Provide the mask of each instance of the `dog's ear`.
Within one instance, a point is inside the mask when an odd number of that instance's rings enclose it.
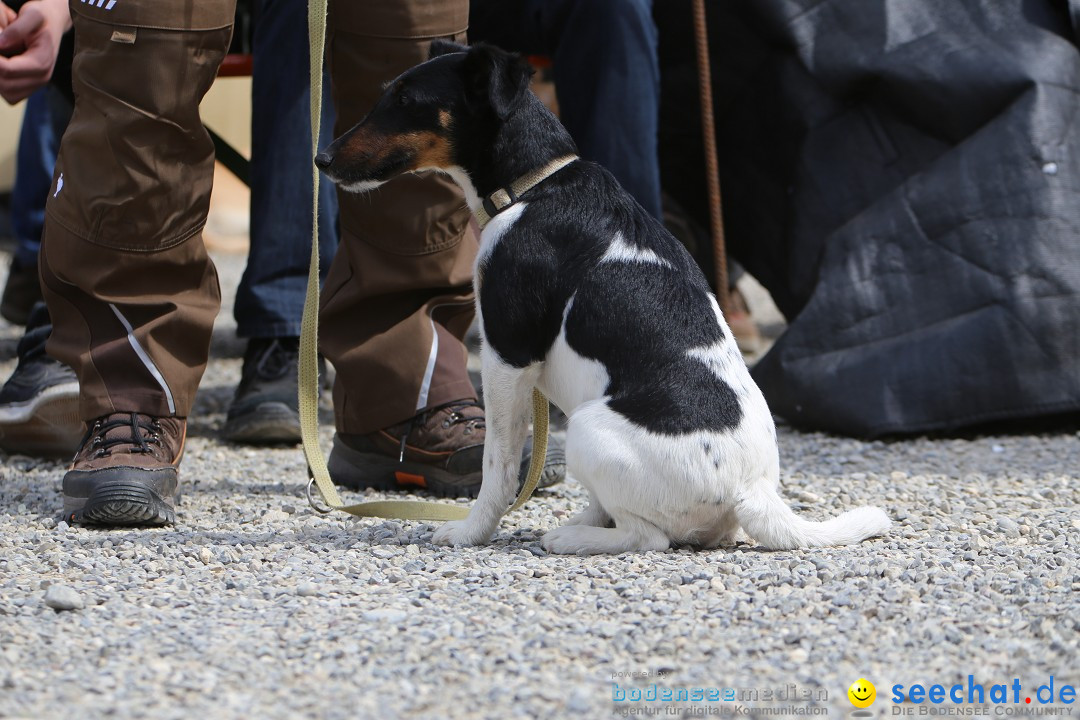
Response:
[[[505,120],[523,99],[528,91],[533,69],[520,55],[509,53],[491,45],[480,43],[470,47],[463,66],[463,71],[471,101],[491,108],[500,120]]]
[[[429,50],[429,59],[452,53],[465,52],[469,49],[467,46],[452,41],[441,39],[436,39],[431,42]]]

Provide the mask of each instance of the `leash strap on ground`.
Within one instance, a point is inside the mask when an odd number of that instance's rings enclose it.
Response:
[[[320,513],[336,509],[356,516],[416,520],[454,520],[466,518],[468,507],[443,503],[411,501],[382,501],[345,505],[332,482],[319,442],[318,429],[318,401],[319,397],[317,355],[319,289],[318,200],[320,178],[318,169],[312,160],[313,198],[313,230],[307,289],[303,311],[298,369],[298,398],[302,443],[311,476],[308,488],[308,500]],[[310,70],[311,158],[318,153],[318,137],[317,128],[321,127],[323,60],[328,0],[308,0]],[[526,503],[540,479],[545,459],[548,433],[548,402],[540,392],[533,389],[534,445],[526,480],[515,502],[508,511],[516,510]],[[316,486],[328,509],[318,508],[311,494],[311,484]]]

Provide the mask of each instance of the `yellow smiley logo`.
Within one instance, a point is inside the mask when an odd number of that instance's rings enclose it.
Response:
[[[864,678],[860,678],[848,688],[848,698],[854,706],[860,708],[865,708],[870,706],[876,700],[876,689],[874,685]]]

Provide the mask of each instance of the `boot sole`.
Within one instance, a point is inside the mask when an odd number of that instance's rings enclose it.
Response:
[[[252,444],[293,443],[301,441],[300,421],[298,412],[284,403],[276,402],[267,402],[259,405],[252,410],[241,415],[227,419],[223,429],[223,435],[228,441]]]
[[[180,500],[176,468],[163,468],[152,470],[119,467],[92,471],[70,471],[64,477],[62,487],[64,506],[64,518],[74,523],[114,526],[158,526],[174,524],[175,518],[175,506]]]
[[[8,452],[40,456],[73,456],[78,447],[85,427],[79,415],[79,387],[77,381],[49,387],[27,402],[0,407],[0,446]]]

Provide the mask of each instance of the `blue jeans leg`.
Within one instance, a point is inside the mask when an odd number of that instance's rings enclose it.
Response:
[[[470,41],[484,40],[514,51],[548,55],[552,59],[561,120],[577,144],[583,157],[605,166],[648,212],[660,219],[661,208],[658,142],[660,83],[657,30],[652,19],[652,0],[481,0],[473,4],[470,14]]]
[[[612,172],[622,185],[653,217],[662,217],[658,153],[658,130],[660,82],[657,52],[657,32],[651,16],[651,0],[574,0],[572,9],[566,16],[552,54],[556,92],[559,98],[561,119],[587,158],[595,160]]]
[[[263,0],[255,2],[253,49],[254,61],[252,99],[251,221],[249,260],[237,291],[234,311],[240,337],[298,337],[306,289],[312,229],[312,196],[309,103],[310,94],[306,5],[303,0]],[[333,185],[323,177],[320,183],[319,229],[320,259],[323,279],[337,244],[337,205]],[[320,136],[324,145],[332,140],[333,115],[328,91],[324,93],[323,121]]]
[[[70,105],[52,88],[47,86],[32,94],[27,100],[17,148],[15,181],[12,191],[12,204],[11,221],[17,245],[13,262],[22,267],[36,267],[44,220],[46,199],[52,184],[52,178],[61,136],[70,116]]]

